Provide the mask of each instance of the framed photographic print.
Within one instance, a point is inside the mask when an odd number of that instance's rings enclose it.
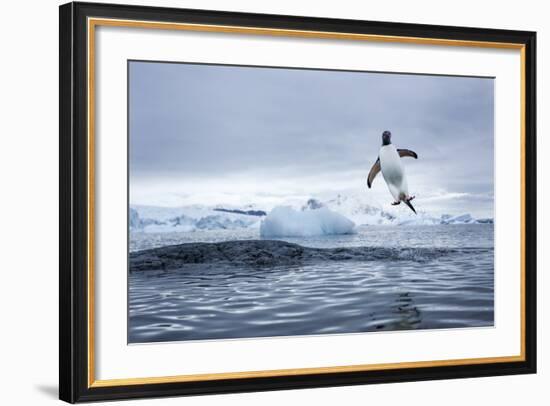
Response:
[[[528,373],[536,372],[536,267],[535,32],[531,32],[69,2],[60,11],[60,398],[69,402],[298,388]]]

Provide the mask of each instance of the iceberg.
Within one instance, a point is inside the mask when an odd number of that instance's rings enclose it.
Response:
[[[129,214],[129,226],[130,230],[133,230],[138,229],[142,227],[142,222],[138,213],[135,209],[131,208],[130,207]]]
[[[305,237],[340,234],[351,234],[355,232],[355,223],[344,216],[325,207],[309,210],[298,211],[289,206],[277,206],[271,211],[261,223],[260,228],[260,236],[263,238],[288,237]]]

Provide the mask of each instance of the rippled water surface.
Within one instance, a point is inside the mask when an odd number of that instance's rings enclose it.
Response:
[[[168,341],[362,332],[385,330],[493,326],[494,291],[493,262],[493,225],[420,226],[363,226],[356,235],[286,240],[305,246],[324,248],[353,246],[392,247],[404,254],[385,259],[366,261],[330,261],[290,267],[284,266],[257,267],[211,264],[188,264],[177,270],[131,272],[129,278],[129,343]],[[189,242],[258,238],[252,229],[238,232],[229,230],[223,239],[220,232],[206,232],[190,237],[190,233],[178,235],[168,234],[140,234],[131,236],[132,250]]]

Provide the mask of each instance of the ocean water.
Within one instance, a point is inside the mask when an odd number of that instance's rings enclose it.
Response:
[[[472,224],[468,225],[414,226],[361,226],[356,234],[310,238],[291,238],[283,240],[310,247],[325,248],[369,246],[382,249],[392,247],[392,256],[365,261],[330,261],[292,266],[257,267],[211,264],[188,264],[177,270],[132,272],[129,276],[129,326],[128,339],[130,343],[322,334],[337,334],[392,330],[455,328],[492,326],[494,321],[494,271],[493,224]],[[130,247],[132,251],[190,242],[212,242],[234,240],[258,239],[258,230],[243,229],[189,233],[131,234]]]

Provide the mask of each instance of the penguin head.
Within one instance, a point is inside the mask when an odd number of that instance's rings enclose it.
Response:
[[[391,144],[391,132],[386,130],[386,131],[383,132],[382,137],[382,145],[387,145]]]

